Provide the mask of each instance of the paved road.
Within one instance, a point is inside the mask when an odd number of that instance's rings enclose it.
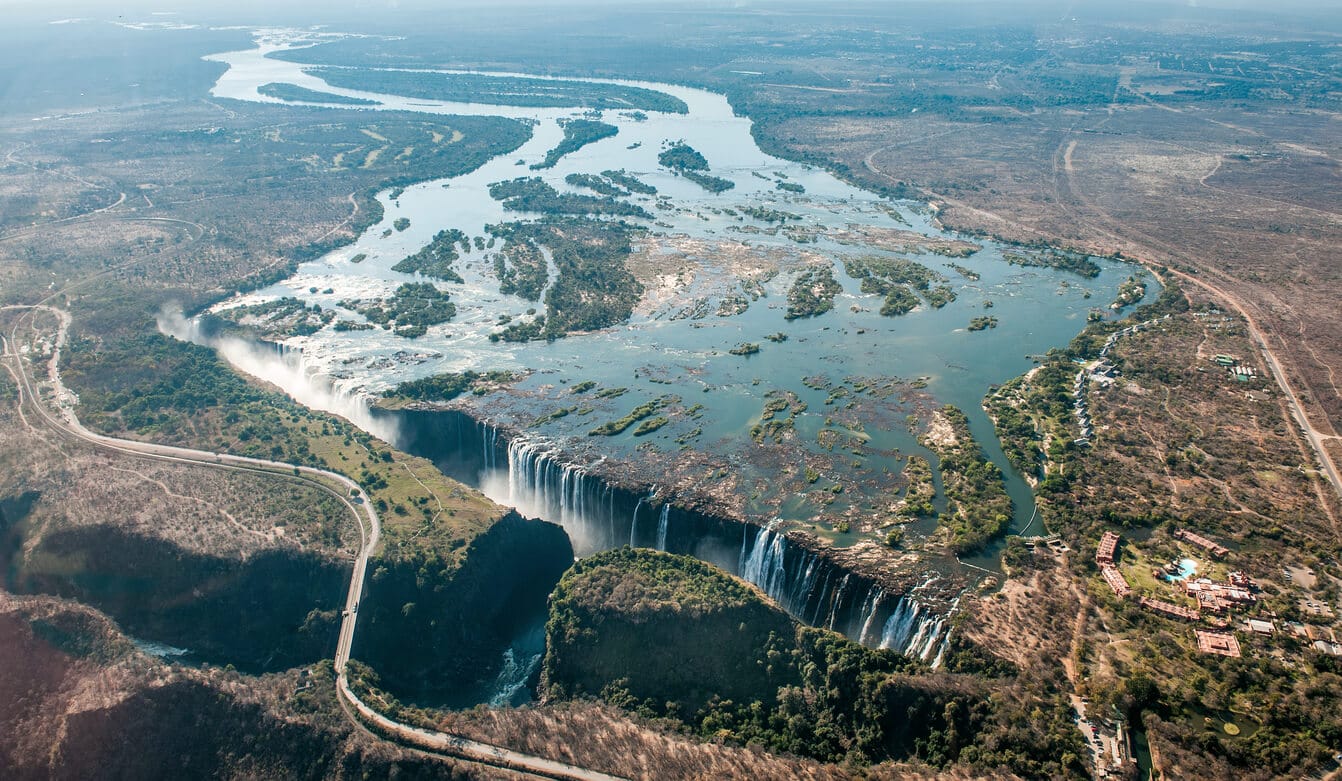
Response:
[[[354,710],[350,714],[404,744],[433,753],[550,778],[583,781],[620,781],[617,777],[509,749],[400,723],[384,716],[363,702],[350,688],[346,673],[357,623],[357,611],[362,598],[367,563],[380,538],[380,518],[371,503],[365,500],[357,483],[342,474],[301,465],[108,437],[86,429],[74,413],[74,395],[65,387],[59,375],[60,354],[66,342],[71,318],[68,313],[55,307],[40,305],[26,308],[31,312],[44,311],[57,316],[59,323],[51,357],[47,365],[47,380],[55,396],[56,414],[43,405],[20,355],[18,334],[25,317],[17,318],[11,331],[8,345],[0,345],[0,358],[10,359],[10,369],[18,385],[20,407],[26,404],[48,426],[60,434],[100,448],[144,458],[266,474],[311,485],[339,499],[359,521],[361,540],[346,600],[335,657],[338,696]]]

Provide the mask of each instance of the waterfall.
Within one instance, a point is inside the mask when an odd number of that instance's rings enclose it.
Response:
[[[666,547],[669,521],[669,514],[671,506],[669,502],[663,505],[658,523],[657,534],[657,550],[662,551],[666,551]]]
[[[743,525],[735,570],[740,577],[754,584],[790,614],[808,624],[841,632],[861,644],[889,649],[939,665],[947,646],[948,614],[933,610],[912,595],[887,593],[880,586],[789,540],[777,518],[765,527]],[[567,531],[579,557],[617,546],[647,544],[665,552],[669,544],[671,501],[661,502],[654,531],[640,532],[644,505],[652,507],[660,495],[656,486],[641,497],[626,493],[600,479],[589,479],[593,466],[564,463],[556,446],[542,439],[510,440],[492,424],[480,423],[485,469],[497,469],[495,500],[518,508],[522,514],[556,521]],[[686,516],[691,534],[697,522],[692,514]]]
[[[833,599],[831,600],[828,620],[826,624],[827,628],[833,631],[838,617],[839,610],[843,603],[843,598],[848,587],[851,575],[846,572],[841,581]]]
[[[856,640],[862,644],[867,644],[871,628],[875,621],[878,610],[885,595],[883,589],[874,586],[869,592],[860,612],[856,632]]]
[[[630,527],[629,540],[629,546],[634,548],[636,544],[635,539],[637,525],[638,514],[642,505],[646,499],[646,498],[640,498],[634,509]]]
[[[761,588],[772,598],[789,608],[787,602],[783,597],[783,590],[787,580],[784,568],[785,548],[785,537],[776,531],[777,521],[773,521],[767,528],[760,530],[756,537],[754,545],[750,547],[748,555],[744,555],[738,566],[740,576]]]
[[[198,320],[185,318],[180,307],[161,309],[156,322],[158,330],[167,336],[213,349],[228,363],[240,371],[275,385],[303,406],[335,414],[345,418],[359,428],[393,445],[400,444],[399,429],[393,420],[375,415],[360,390],[340,386],[333,378],[319,374],[302,352],[285,345],[262,343],[233,336],[207,333]]]
[[[948,633],[944,634],[947,615],[938,615],[928,611],[912,597],[905,596],[900,598],[899,602],[884,626],[879,647],[895,650],[906,655],[933,662],[934,667],[940,664],[941,653],[937,653],[934,661],[933,654],[940,647],[943,651]]]

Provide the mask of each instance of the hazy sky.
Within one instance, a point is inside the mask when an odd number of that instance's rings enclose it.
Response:
[[[232,17],[277,15],[286,17],[311,11],[314,16],[349,16],[353,12],[372,12],[428,10],[449,13],[453,9],[519,6],[558,8],[569,6],[662,6],[681,11],[766,9],[773,6],[795,6],[807,4],[796,0],[571,0],[134,0],[128,2],[101,0],[0,0],[0,9],[30,18],[56,19],[73,16],[114,17],[147,17],[150,13],[178,12],[187,17],[193,12]],[[846,2],[842,0],[819,0],[809,4],[816,10],[861,6],[889,11],[905,5],[1028,7],[1047,13],[1078,13],[1106,6],[1168,6],[1173,14],[1191,9],[1250,10],[1264,13],[1285,12],[1303,15],[1315,10],[1330,16],[1342,9],[1342,0],[1034,0],[886,0],[882,2]]]

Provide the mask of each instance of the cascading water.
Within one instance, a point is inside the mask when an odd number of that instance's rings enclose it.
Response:
[[[836,630],[870,647],[888,648],[932,662],[939,662],[947,637],[945,616],[908,594],[891,594],[857,574],[843,570],[827,558],[789,541],[778,520],[763,528],[743,524],[738,554],[719,563],[756,585],[792,615],[809,624]],[[486,473],[480,482],[490,486],[489,474],[493,469],[496,501],[518,508],[521,513],[559,522],[568,533],[579,556],[623,545],[653,545],[660,550],[673,549],[697,554],[695,545],[703,540],[693,528],[672,530],[673,503],[664,500],[658,508],[655,535],[642,509],[658,500],[658,489],[635,496],[589,476],[594,465],[569,465],[560,460],[558,450],[547,441],[518,439],[507,443],[506,452],[498,440],[506,437],[490,424],[480,424],[484,453],[480,463]]]
[[[634,509],[630,526],[629,541],[629,546],[633,548],[636,544],[636,535],[638,516],[640,510],[646,498],[640,498]]]
[[[866,645],[891,649],[939,665],[947,642],[946,615],[934,612],[907,594],[892,598],[879,586],[856,587],[852,573],[843,572],[817,554],[787,543],[786,538],[775,522],[757,532],[752,543],[748,529],[744,536],[738,564],[738,575],[755,584],[792,614],[814,625],[844,632],[848,637]]]
[[[214,349],[230,364],[245,373],[275,385],[304,406],[344,417],[356,426],[392,444],[399,444],[399,429],[391,419],[373,415],[367,400],[355,389],[338,385],[330,378],[318,375],[307,362],[301,351],[226,335],[207,333],[197,319],[187,319],[179,308],[164,308],[157,317],[157,327],[160,332],[174,338]]]
[[[663,505],[659,519],[657,531],[657,541],[656,546],[658,551],[666,551],[666,547],[669,524],[669,515],[671,506],[669,502]]]

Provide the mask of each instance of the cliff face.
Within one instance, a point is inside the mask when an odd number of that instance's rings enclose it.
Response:
[[[693,558],[625,548],[601,553],[579,562],[561,581],[552,598],[541,689],[551,698],[599,695],[611,685],[622,688],[634,699],[676,704],[680,715],[690,717],[715,696],[743,703],[774,702],[778,688],[798,681],[790,651],[795,647],[793,622],[786,613],[770,604],[742,582]]]
[[[14,527],[6,537],[7,589],[16,593],[49,594],[76,599],[108,614],[133,636],[190,650],[195,659],[255,672],[271,671],[313,662],[333,653],[340,610],[352,568],[349,563],[321,554],[289,548],[265,549],[245,557],[213,556],[114,527],[99,525],[49,531],[33,540]]]
[[[298,779],[467,778],[479,774],[459,764],[434,760],[367,738],[352,729],[337,707],[330,664],[318,665],[301,678],[297,672],[257,679],[226,671],[170,667],[140,653],[107,619],[88,608],[45,597],[16,597],[0,592],[0,665],[25,674],[0,676],[0,766],[6,779],[164,778],[289,778]]]
[[[627,547],[584,558],[564,576],[552,599],[541,690],[550,700],[594,695],[619,706],[677,718],[702,738],[748,743],[828,761],[861,764],[918,756],[934,766],[949,765],[982,729],[992,710],[978,688],[952,676],[930,673],[924,664],[887,650],[870,650],[829,631],[802,627],[743,582],[692,558]]]
[[[567,536],[558,525],[522,518],[514,510],[473,540],[462,564],[454,569],[432,552],[412,551],[370,561],[369,579],[360,611],[353,656],[375,668],[387,690],[400,697],[429,700],[440,699],[494,678],[500,665],[502,651],[525,622],[543,614],[546,597],[573,561],[573,551]]]

